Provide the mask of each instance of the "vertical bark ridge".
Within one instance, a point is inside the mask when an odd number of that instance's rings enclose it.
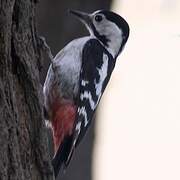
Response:
[[[35,17],[35,1],[27,0],[0,0],[0,179],[5,180],[33,180],[49,180],[53,179],[53,173],[51,165],[50,165],[46,131],[43,121],[42,106],[42,90],[39,78],[40,62],[41,57],[40,52],[40,48],[38,44],[38,38],[36,30]]]

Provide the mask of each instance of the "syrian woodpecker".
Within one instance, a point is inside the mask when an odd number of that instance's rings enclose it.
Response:
[[[120,16],[112,12],[104,10],[98,10],[91,14],[84,13],[79,11],[74,11],[70,10],[70,13],[74,15],[84,23],[90,34],[89,36],[73,40],[62,49],[54,58],[49,68],[43,89],[44,97],[44,106],[47,118],[51,123],[53,135],[55,154],[52,162],[54,169],[55,176],[57,176],[61,166],[63,165],[67,167],[75,148],[79,143],[85,134],[90,124],[98,104],[108,82],[115,65],[117,56],[120,54],[127,41],[129,34],[129,27],[127,22]]]

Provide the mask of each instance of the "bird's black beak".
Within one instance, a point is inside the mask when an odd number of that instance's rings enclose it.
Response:
[[[69,10],[69,13],[72,14],[85,23],[89,24],[91,21],[91,16],[87,13],[86,13],[79,11],[73,10]]]
[[[91,31],[92,29],[92,19],[91,14],[90,14],[83,12],[75,10],[69,10],[69,13],[75,16],[81,21],[89,28],[90,28]]]

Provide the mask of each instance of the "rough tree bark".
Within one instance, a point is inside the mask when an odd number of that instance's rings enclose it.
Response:
[[[53,180],[52,168],[50,164],[45,127],[43,122],[42,107],[42,90],[39,78],[39,73],[41,64],[40,62],[41,56],[38,37],[37,36],[35,21],[35,12],[36,0],[0,0],[0,180]]]

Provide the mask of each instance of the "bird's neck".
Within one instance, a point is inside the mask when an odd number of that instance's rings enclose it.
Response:
[[[112,36],[108,42],[107,41],[107,45],[105,45],[105,47],[108,51],[114,58],[117,57],[118,54],[122,44],[122,39],[117,36]]]
[[[110,32],[109,34],[105,35],[99,35],[101,36],[97,37],[96,36],[91,34],[92,37],[98,39],[105,48],[113,57],[113,58],[117,57],[118,54],[123,42],[123,40],[121,32],[117,33]]]

